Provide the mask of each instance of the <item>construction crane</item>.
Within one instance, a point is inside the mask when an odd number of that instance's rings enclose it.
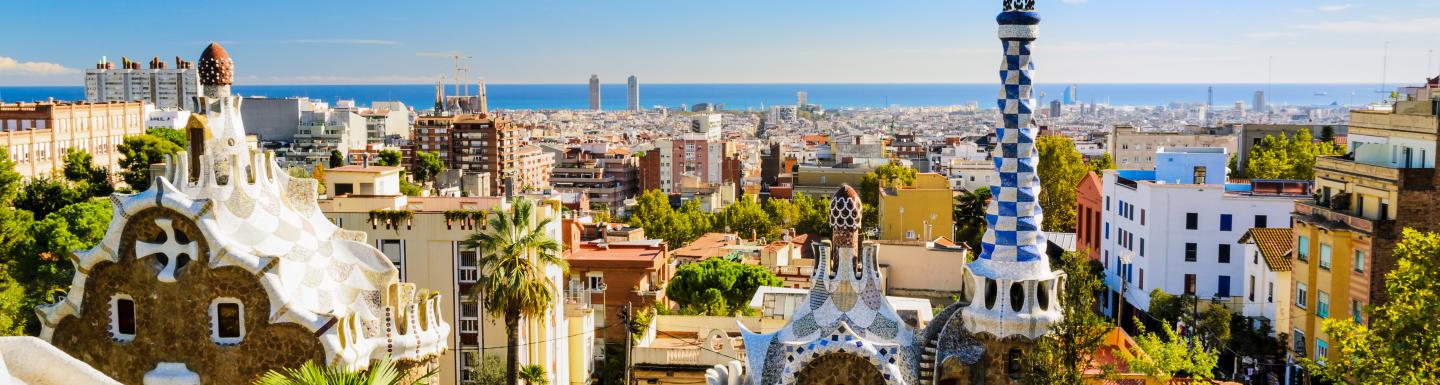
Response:
[[[453,58],[455,62],[455,69],[456,73],[455,78],[455,95],[460,95],[461,76],[461,72],[467,70],[461,64],[461,59],[469,59],[473,57],[457,51],[451,51],[449,52],[418,52],[416,56],[432,57]]]

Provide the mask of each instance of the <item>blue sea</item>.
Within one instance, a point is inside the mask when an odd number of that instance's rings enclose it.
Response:
[[[672,107],[709,102],[740,110],[764,106],[796,104],[796,91],[807,91],[809,103],[831,108],[876,108],[892,106],[910,107],[964,105],[974,102],[985,108],[993,107],[999,91],[996,84],[642,84],[640,88],[641,106],[647,108],[658,106]],[[1208,87],[1214,87],[1215,108],[1231,108],[1238,100],[1252,106],[1255,91],[1266,91],[1270,105],[1316,106],[1321,105],[1362,105],[1380,100],[1383,96],[1376,84],[1078,84],[1079,102],[1137,106],[1166,105],[1175,102],[1204,103]],[[251,96],[285,97],[302,96],[328,101],[351,98],[364,107],[373,101],[398,100],[422,110],[433,106],[434,85],[240,85],[233,88],[236,93]],[[588,107],[588,86],[584,84],[492,84],[487,87],[491,109],[582,109]],[[58,100],[83,100],[83,86],[28,87],[0,86],[0,99],[7,102],[44,100],[52,97]],[[602,87],[602,103],[605,110],[625,109],[626,85],[605,83]],[[1068,84],[1043,84],[1036,88],[1045,95],[1043,103],[1061,96]]]

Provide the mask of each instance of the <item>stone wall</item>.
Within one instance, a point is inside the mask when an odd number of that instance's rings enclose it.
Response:
[[[118,263],[102,262],[94,266],[85,285],[84,302],[78,317],[66,317],[57,325],[52,341],[54,345],[123,383],[141,383],[144,375],[162,362],[183,363],[206,383],[227,384],[247,384],[269,370],[297,366],[311,360],[324,363],[324,348],[311,332],[296,324],[271,324],[268,320],[270,308],[266,292],[254,275],[238,267],[208,268],[210,250],[195,223],[170,210],[153,207],[131,216],[123,231]],[[162,216],[173,220],[175,230],[197,244],[202,256],[175,270],[177,282],[165,283],[156,279],[161,267],[155,257],[136,260],[135,249],[137,240],[155,242],[165,234],[153,221]],[[245,339],[233,346],[222,346],[212,341],[210,311],[211,302],[218,297],[238,298],[243,304]],[[110,333],[110,299],[117,293],[127,294],[135,300],[135,339],[128,342],[112,341]]]
[[[882,372],[867,360],[856,355],[848,353],[832,353],[816,358],[805,366],[796,377],[796,384],[801,385],[886,385],[881,373]]]

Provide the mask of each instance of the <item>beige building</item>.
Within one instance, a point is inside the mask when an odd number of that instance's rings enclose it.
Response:
[[[831,167],[807,166],[801,165],[795,175],[794,192],[806,194],[816,198],[825,197],[832,193],[843,184],[848,184],[857,188],[866,174],[874,169],[869,167]]]
[[[1232,172],[1239,172],[1243,175],[1247,158],[1253,148],[1259,145],[1266,136],[1273,136],[1289,138],[1293,137],[1301,131],[1309,131],[1315,140],[1319,140],[1326,127],[1329,127],[1339,143],[1343,143],[1348,130],[1347,125],[1338,125],[1308,124],[1301,125],[1291,124],[1244,124],[1238,126],[1238,152],[1236,152],[1238,170],[1232,170]]]
[[[1142,131],[1130,125],[1119,124],[1112,127],[1109,138],[1107,151],[1112,154],[1118,169],[1128,169],[1149,170],[1154,169],[1154,155],[1158,149],[1178,147],[1186,148],[1201,147],[1222,147],[1232,154],[1237,151],[1236,138],[1231,128],[1206,128],[1190,127],[1182,131],[1174,132],[1162,132]]]
[[[146,120],[144,104],[140,102],[111,102],[107,103],[28,103],[0,104],[0,145],[8,151],[11,159],[16,162],[16,171],[25,177],[48,176],[58,175],[58,170],[63,167],[63,157],[68,148],[78,148],[91,153],[95,167],[107,167],[113,172],[117,170],[120,156],[115,149],[125,136],[144,134]]]
[[[476,252],[460,245],[471,235],[486,228],[485,219],[495,211],[508,208],[510,204],[500,197],[409,197],[399,193],[399,167],[347,166],[326,170],[326,187],[334,196],[319,203],[325,216],[344,229],[366,233],[367,239],[396,265],[402,278],[422,288],[443,293],[442,316],[453,328],[451,348],[440,360],[439,384],[473,384],[482,355],[505,355],[506,336],[502,320],[487,316],[486,311],[475,298],[465,295],[481,279]],[[585,384],[594,368],[594,322],[587,296],[566,296],[563,269],[553,265],[546,270],[557,300],[543,319],[525,319],[520,334],[521,364],[541,364],[550,376],[550,384]],[[562,240],[558,206],[547,203],[536,204],[538,218],[556,218],[546,230],[553,239]]]

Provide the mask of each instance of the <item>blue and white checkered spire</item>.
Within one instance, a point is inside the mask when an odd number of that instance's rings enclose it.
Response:
[[[996,129],[998,143],[992,153],[999,183],[991,186],[992,197],[986,212],[987,227],[980,256],[968,266],[973,290],[972,301],[967,312],[967,325],[974,332],[983,332],[1002,338],[1016,335],[1035,338],[1049,331],[1049,325],[1061,318],[1055,293],[1063,273],[1052,271],[1046,255],[1047,242],[1041,228],[1043,213],[1039,203],[1040,181],[1037,172],[1039,160],[1036,142],[1038,131],[1032,117],[1033,105],[1031,45],[1038,35],[1039,15],[1033,11],[1033,1],[1006,0],[1004,11],[997,18],[1004,56],[999,74],[1002,84],[998,106],[1001,111],[1000,125]]]

